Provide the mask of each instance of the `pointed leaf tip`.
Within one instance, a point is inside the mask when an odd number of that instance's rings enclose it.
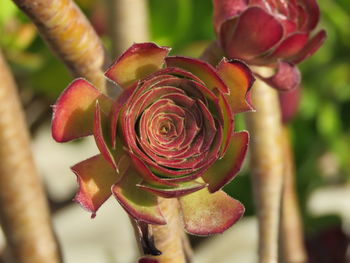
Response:
[[[296,64],[300,63],[312,55],[319,49],[326,39],[327,38],[327,34],[325,30],[321,30],[308,41],[304,47],[299,53],[292,57],[287,60],[291,62],[295,64]]]
[[[301,80],[301,74],[298,68],[298,67],[293,64],[281,61],[280,61],[278,65],[277,71],[273,76],[266,78],[257,74],[259,77],[269,85],[281,91],[286,91],[291,90],[295,88],[300,84]]]
[[[92,217],[95,217],[96,212],[99,208],[111,195],[111,187],[116,181],[117,183],[119,177],[115,170],[112,168],[102,155],[96,155],[71,167],[72,171],[76,174],[79,186],[79,190],[74,199],[76,201],[82,205],[86,209],[92,213]]]
[[[253,74],[248,66],[242,61],[236,59],[232,60],[228,60],[225,58],[223,58],[217,67],[218,73],[225,83],[228,88],[229,93],[225,95],[232,109],[233,113],[238,113],[253,110],[253,106],[250,103],[249,98],[250,94],[250,90],[255,80]]]

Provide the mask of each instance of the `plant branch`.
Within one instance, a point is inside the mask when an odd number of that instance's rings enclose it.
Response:
[[[32,156],[30,146],[30,140],[13,77],[1,53],[0,54],[0,164],[0,220],[10,249],[14,260],[18,263],[56,263],[61,262],[57,244],[51,226],[49,211],[42,184],[35,166]]]
[[[304,244],[304,240],[302,224],[299,209],[295,184],[295,173],[293,153],[289,134],[288,127],[284,126],[283,130],[284,148],[284,159],[285,161],[284,180],[282,202],[282,208],[280,236],[281,242],[281,251],[282,261],[286,263],[303,263],[307,262],[307,256]]]
[[[99,38],[85,16],[72,0],[12,0],[34,23],[43,37],[52,49],[64,62],[74,75],[86,78],[102,90],[105,90],[105,79],[102,70],[104,62],[104,51]]]
[[[112,39],[112,55],[116,57],[123,53],[125,50],[135,42],[143,42],[149,40],[148,19],[147,0],[106,0],[108,5],[108,9],[109,15],[108,15],[110,35]]]
[[[180,222],[178,203],[177,199],[165,199],[161,198],[160,201],[160,207],[164,216],[166,217],[167,224],[163,226],[151,226],[154,239],[155,245],[162,253],[163,255],[152,257],[160,262],[158,263],[186,263],[187,254],[186,256],[185,253],[183,239],[184,232],[183,229],[182,222]],[[187,238],[185,236],[185,241]]]
[[[166,225],[148,225],[142,222],[138,222],[134,219],[130,218],[135,234],[137,240],[140,253],[144,255],[148,259],[152,259],[157,260],[158,263],[185,263],[190,262],[192,255],[192,251],[187,236],[184,232],[182,223],[180,219],[178,203],[177,199],[169,199],[159,198],[159,204],[167,223]]]
[[[283,177],[283,156],[282,127],[280,115],[280,110],[277,91],[273,89],[260,80],[258,78],[252,90],[252,96],[253,104],[257,112],[246,114],[246,120],[251,137],[250,143],[251,161],[250,165],[254,196],[257,212],[259,228],[259,263],[278,263],[278,244],[281,196]],[[260,74],[269,73],[264,69],[258,69]]]

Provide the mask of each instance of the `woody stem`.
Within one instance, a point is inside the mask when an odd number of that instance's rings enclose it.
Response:
[[[0,52],[0,162],[0,220],[10,249],[15,262],[20,263],[57,263],[61,262],[59,251],[51,226],[49,210],[43,187],[34,163],[31,151],[30,142],[30,138],[12,74]]]
[[[251,135],[250,148],[251,155],[250,163],[254,197],[258,218],[259,240],[259,263],[278,263],[278,242],[279,232],[280,210],[283,176],[283,157],[282,126],[280,116],[280,110],[277,92],[262,81],[258,79],[253,87],[252,94],[253,105],[255,106],[256,112],[246,114],[246,120],[248,128]],[[263,75],[265,69],[258,69]]]
[[[13,0],[16,5],[31,19],[38,29],[41,34],[53,51],[62,60],[75,76],[85,77],[103,91],[105,91],[105,80],[102,69],[104,62],[104,51],[100,40],[93,28],[85,16],[75,3],[71,0],[52,0],[48,1],[44,0]]]
[[[152,230],[156,247],[162,252],[162,255],[154,257],[151,257],[157,259],[161,263],[184,263],[188,262],[186,259],[187,255],[185,253],[184,246],[187,239],[183,230],[182,222],[181,224],[180,220],[178,204],[177,199],[165,199],[161,198],[159,204],[163,214],[167,222],[167,224],[163,226],[151,226]]]
[[[148,19],[147,0],[106,0],[108,5],[108,17],[109,33],[111,37],[112,41],[112,56],[116,57],[123,53],[127,48],[135,42],[144,42],[149,40]]]
[[[280,250],[282,258],[282,262],[289,263],[303,263],[307,262],[307,255],[305,249],[303,231],[297,197],[295,182],[295,173],[293,153],[291,143],[288,127],[284,126],[283,129],[284,152],[285,168],[283,189],[282,204],[281,225],[280,230],[281,248]]]

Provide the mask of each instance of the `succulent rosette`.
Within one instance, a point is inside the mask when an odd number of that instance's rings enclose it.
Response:
[[[300,81],[300,74],[297,67],[294,66],[307,58],[317,51],[324,41],[326,37],[325,31],[321,30],[316,33],[312,33],[318,23],[320,14],[316,0],[213,0],[214,6],[214,28],[219,40],[219,44],[224,51],[225,55],[230,58],[239,58],[251,65],[266,66],[276,67],[276,75],[267,77],[259,76],[272,86],[282,90],[287,90],[296,87]]]
[[[234,114],[252,109],[249,100],[249,90],[253,81],[252,74],[246,65],[240,61],[223,59],[216,68],[200,60],[177,56],[168,56],[170,48],[160,47],[153,43],[139,43],[132,46],[106,71],[105,76],[123,90],[117,98],[112,98],[102,93],[86,80],[80,78],[73,81],[60,96],[53,108],[52,135],[57,142],[64,142],[92,134],[101,153],[73,166],[72,170],[77,176],[79,187],[75,200],[94,215],[101,206],[112,194],[132,218],[151,224],[167,224],[158,205],[159,198],[178,198],[185,229],[192,234],[204,235],[222,232],[239,219],[245,210],[242,204],[226,194],[220,189],[234,178],[242,164],[248,146],[248,132],[234,132]]]

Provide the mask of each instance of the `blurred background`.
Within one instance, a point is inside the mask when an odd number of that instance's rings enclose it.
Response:
[[[350,262],[350,248],[349,244],[350,228],[350,6],[348,0],[323,0],[319,2],[322,16],[319,27],[326,29],[328,37],[321,49],[310,59],[300,65],[303,78],[299,107],[296,115],[290,123],[296,162],[297,187],[310,262],[327,263],[341,263]],[[38,34],[33,24],[8,0],[0,0],[0,45],[14,73],[32,137],[34,157],[45,184],[54,220],[54,225],[67,263],[89,262],[104,262],[131,263],[136,261],[136,251],[132,231],[126,216],[115,200],[110,200],[99,211],[95,220],[91,220],[89,214],[71,201],[77,188],[74,174],[70,172],[69,167],[97,152],[94,142],[89,138],[62,145],[56,143],[51,139],[50,128],[51,108],[59,94],[73,78],[63,64],[53,54]],[[158,44],[173,47],[172,53],[197,57],[214,37],[212,23],[212,0],[148,0],[150,39]],[[230,185],[225,188],[226,192],[242,202],[246,208],[245,218],[223,235],[207,238],[191,238],[196,251],[195,262],[201,263],[212,262],[255,262],[257,237],[249,174],[246,166]],[[76,0],[77,4],[81,7],[90,20],[101,37],[108,52],[112,53],[110,40],[107,34],[106,7],[104,1],[84,0]],[[243,117],[237,117],[237,129],[244,129]],[[0,236],[0,257],[4,242]]]

